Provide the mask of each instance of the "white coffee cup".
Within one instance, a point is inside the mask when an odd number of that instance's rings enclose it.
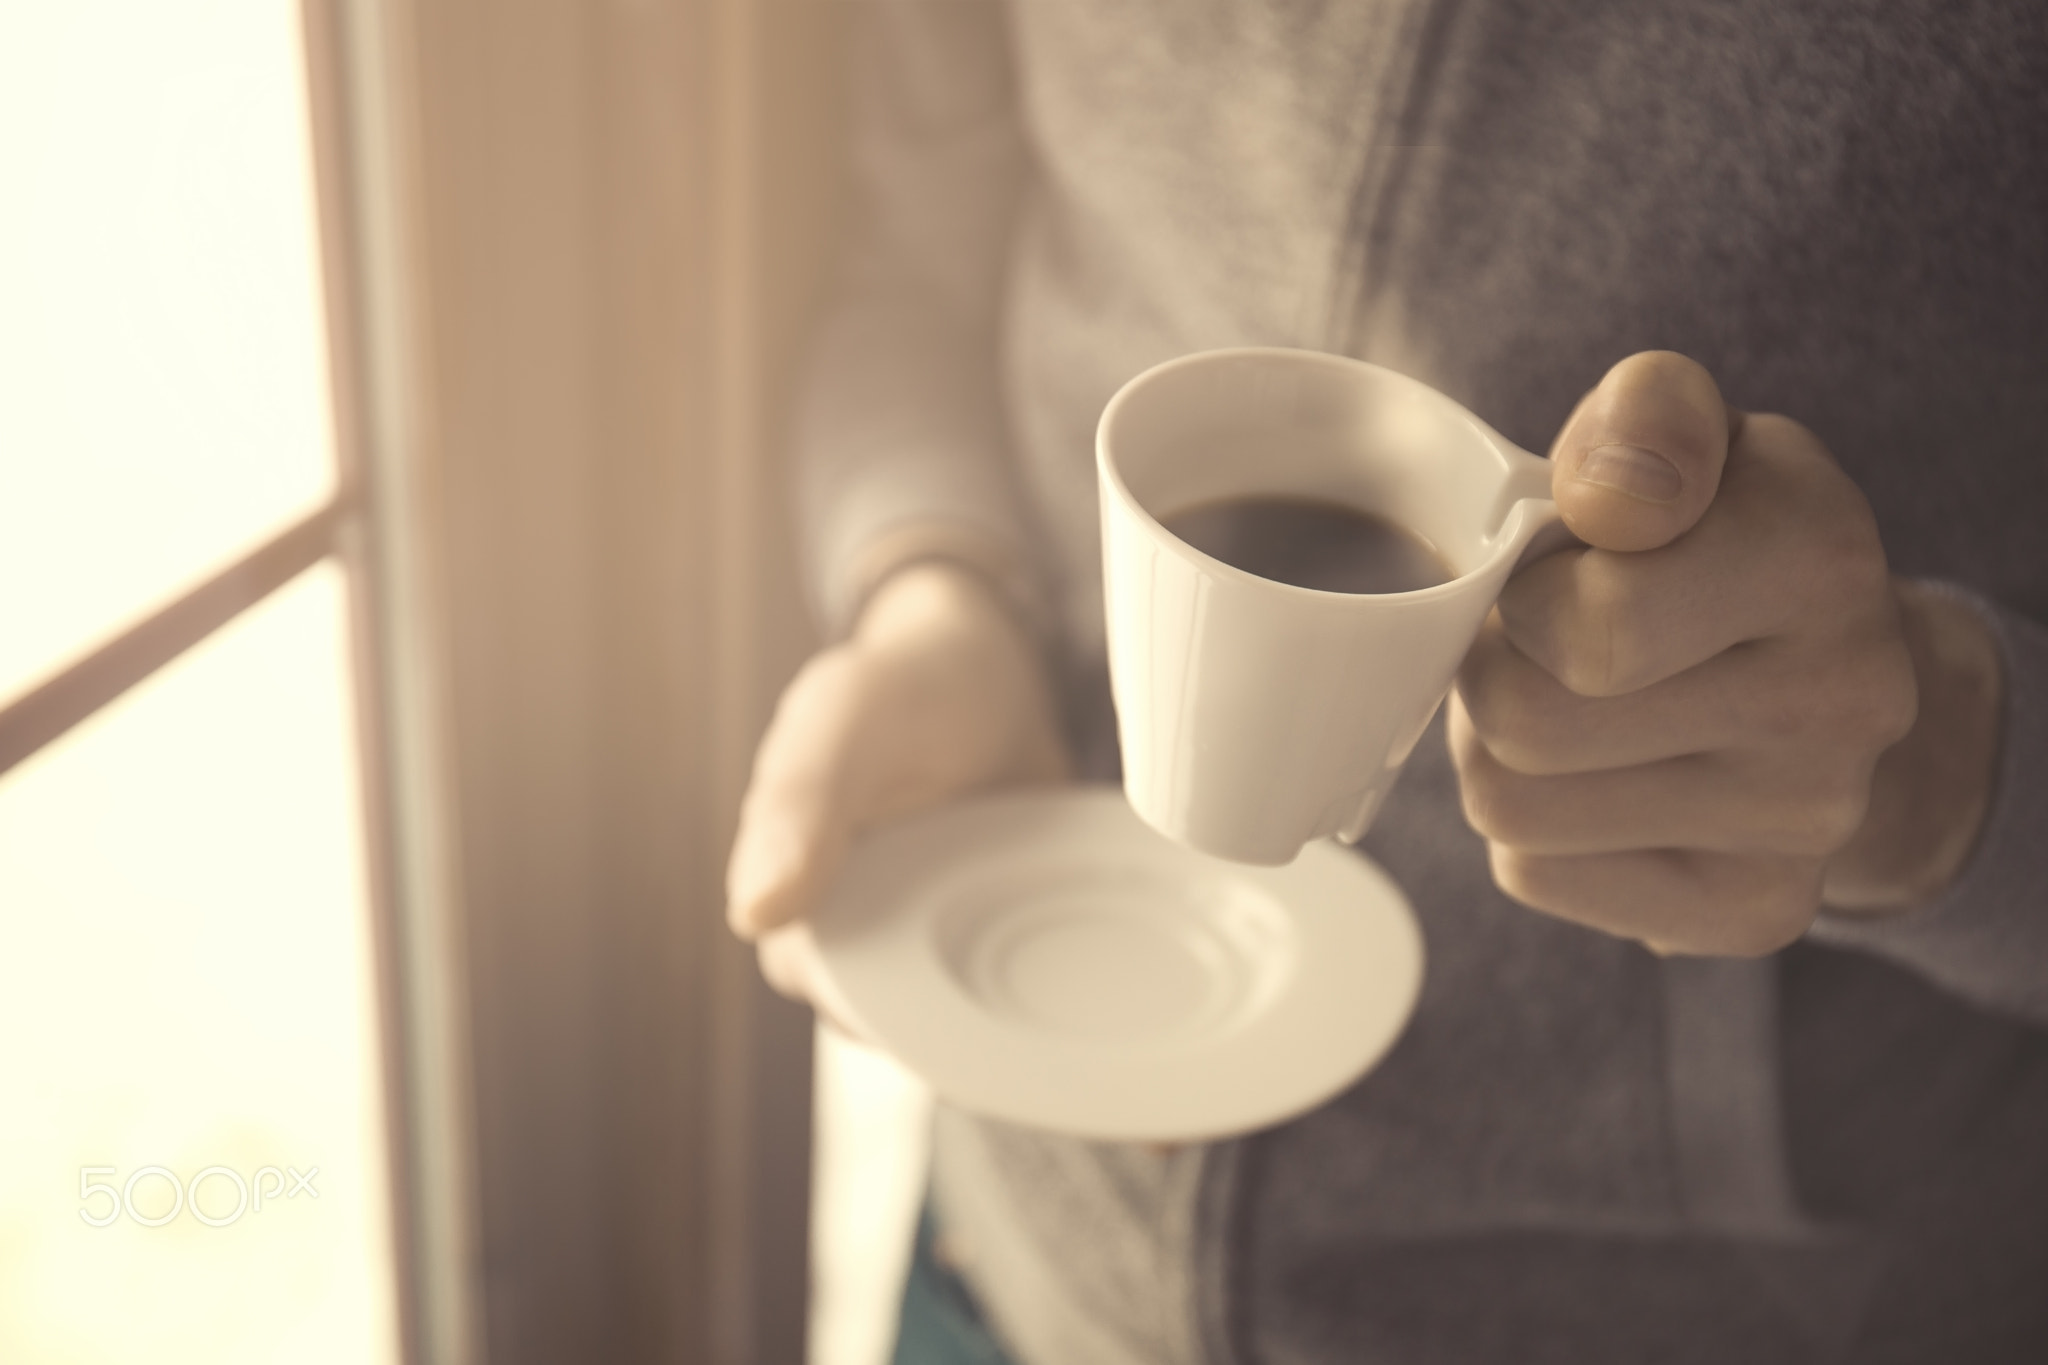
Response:
[[[1200,353],[1161,364],[1129,381],[1108,404],[1098,428],[1097,459],[1102,507],[1108,656],[1129,802],[1147,823],[1188,846],[1245,864],[1290,863],[1310,840],[1329,835],[1351,843],[1366,831],[1507,579],[1517,566],[1571,540],[1550,497],[1551,464],[1515,447],[1445,395],[1396,372],[1342,356],[1261,347]],[[1434,588],[1378,595],[1323,592],[1259,577],[1194,549],[1160,524],[1192,507],[1229,499],[1272,495],[1323,500],[1378,514],[1427,539],[1457,577]]]

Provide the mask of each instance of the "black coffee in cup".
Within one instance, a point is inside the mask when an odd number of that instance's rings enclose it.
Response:
[[[1200,504],[1162,520],[1163,527],[1193,548],[1249,573],[1294,586],[1339,593],[1382,594],[1412,591],[1445,583],[1456,576],[1432,546],[1419,535],[1386,518],[1329,501],[1284,496],[1254,496]]]

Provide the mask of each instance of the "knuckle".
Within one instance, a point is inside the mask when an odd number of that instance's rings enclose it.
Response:
[[[770,933],[756,943],[757,960],[762,976],[777,993],[789,999],[801,1001],[804,997],[804,984],[801,972],[789,949],[788,936]]]
[[[1512,727],[1513,689],[1500,665],[1489,662],[1483,665],[1469,665],[1462,670],[1457,681],[1457,695],[1476,734],[1490,739]]]
[[[1824,857],[1832,854],[1850,842],[1862,825],[1868,812],[1869,796],[1868,784],[1867,780],[1847,785],[1819,804],[1811,822],[1812,841],[1805,852]]]
[[[1768,842],[1775,851],[1789,854],[1826,857],[1847,844],[1862,824],[1867,808],[1867,785],[1843,784],[1836,789],[1798,803],[1775,822]]]
[[[1852,515],[1819,519],[1818,528],[1808,523],[1809,552],[1798,579],[1806,585],[1808,599],[1830,613],[1861,609],[1867,604],[1883,600],[1890,588],[1889,569],[1867,509],[1859,505]]]
[[[1545,773],[1557,760],[1555,739],[1561,729],[1561,718],[1534,678],[1527,675],[1517,677],[1500,670],[1489,670],[1486,677],[1461,683],[1461,693],[1473,733],[1497,762],[1519,773]]]
[[[1518,789],[1522,784],[1513,781],[1498,765],[1482,762],[1468,767],[1461,772],[1461,805],[1465,819],[1472,829],[1491,842],[1513,846],[1526,844],[1530,831]]]
[[[1779,951],[1798,940],[1807,931],[1818,909],[1819,863],[1801,859],[1773,861],[1778,865],[1766,867],[1725,924],[1717,949],[1725,955],[1758,959]]]
[[[1775,904],[1752,908],[1728,926],[1713,945],[1716,955],[1748,959],[1767,957],[1789,946],[1802,935],[1807,923],[1802,918],[1796,923]]]
[[[1763,519],[1758,529],[1768,541],[1793,549],[1795,557],[1787,563],[1783,581],[1796,600],[1838,609],[1842,603],[1872,600],[1889,592],[1889,574],[1877,522],[1868,500],[1814,433],[1798,422],[1778,414],[1752,412],[1744,421],[1744,443],[1768,455],[1756,469],[1770,493],[1750,500],[1752,514]]]
[[[1556,671],[1557,679],[1569,690],[1580,697],[1605,698],[1626,690],[1615,685],[1610,654],[1604,641],[1598,649],[1570,651],[1560,658]]]
[[[1803,651],[1763,680],[1743,702],[1743,725],[1755,743],[1773,749],[1804,749],[1864,760],[1901,740],[1912,728],[1918,713],[1918,690],[1911,659],[1901,641],[1872,633],[1872,639],[1823,645],[1817,652]]]
[[[1825,447],[1816,434],[1799,421],[1778,412],[1752,411],[1745,415],[1742,428],[1742,438],[1745,444],[1792,452],[1807,456],[1818,455],[1825,456]]]
[[[1854,483],[1845,474],[1821,437],[1805,424],[1780,412],[1750,412],[1745,415],[1740,430],[1741,443],[1777,483],[1791,482],[1808,490],[1808,496],[1830,490],[1856,491]]]
[[[1540,777],[1562,775],[1570,772],[1571,751],[1569,745],[1560,742],[1558,731],[1538,728],[1511,735],[1505,735],[1489,741],[1489,749],[1498,762],[1515,773],[1531,777]]]
[[[1806,925],[1803,921],[1795,926],[1772,917],[1761,917],[1751,920],[1745,920],[1720,947],[1720,955],[1749,959],[1767,957],[1795,943],[1805,931]]]
[[[1828,689],[1802,690],[1787,688],[1769,688],[1755,701],[1751,715],[1758,738],[1769,742],[1773,748],[1794,744],[1811,737],[1816,721],[1824,721],[1831,713],[1826,706]]]
[[[1802,497],[1795,493],[1777,511],[1785,520],[1784,531],[1806,550],[1796,581],[1804,586],[1809,598],[1835,603],[1872,601],[1889,596],[1890,576],[1875,517],[1862,493],[1830,463],[1811,477]]]
[[[1545,865],[1545,860],[1528,857],[1503,844],[1491,842],[1488,851],[1490,873],[1496,887],[1507,897],[1525,906],[1542,911],[1554,912],[1556,908],[1556,889],[1539,873]]]
[[[1491,841],[1498,839],[1499,827],[1496,817],[1498,803],[1489,778],[1475,770],[1469,768],[1461,771],[1460,793],[1461,811],[1467,824],[1477,833]]]
[[[1860,756],[1869,756],[1899,741],[1910,731],[1918,714],[1918,690],[1911,659],[1901,642],[1889,638],[1872,646],[1846,651],[1841,666],[1830,681],[1816,688],[1807,708],[1807,726],[1815,726]]]
[[[1886,658],[1870,670],[1868,686],[1864,689],[1865,706],[1861,717],[1868,735],[1879,749],[1887,748],[1903,739],[1912,729],[1918,717],[1919,701],[1917,682],[1911,660],[1903,646],[1895,641]]]

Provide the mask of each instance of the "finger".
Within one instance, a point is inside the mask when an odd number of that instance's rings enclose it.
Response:
[[[757,944],[757,957],[764,978],[779,994],[808,1005],[828,1023],[849,1037],[875,1046],[871,1035],[826,971],[809,924],[800,921],[764,934]]]
[[[1831,746],[1877,750],[1894,743],[1910,720],[1910,698],[1902,694],[1895,640],[1873,629],[1860,638],[1809,648],[1785,639],[1760,641],[1721,653],[1677,675],[1637,690],[1603,698],[1575,693],[1514,646],[1496,616],[1485,622],[1459,673],[1456,693],[1476,738],[1493,758],[1517,773],[1541,777],[1632,767],[1687,755],[1736,750],[1798,752]]]
[[[1536,910],[1616,936],[1656,944],[1658,952],[1747,957],[1768,955],[1798,939],[1809,927],[1818,908],[1821,862],[1810,858],[1730,855],[1698,852],[1650,851],[1583,857],[1546,857],[1494,844],[1489,851],[1494,880],[1505,894]]]
[[[1696,362],[1672,352],[1646,352],[1628,357],[1614,366],[1568,420],[1553,448],[1553,494],[1569,528],[1589,545],[1612,551],[1634,552],[1666,545],[1694,526],[1714,499],[1728,445],[1730,414],[1712,377]]]
[[[1490,841],[1531,854],[1569,856],[1677,848],[1727,853],[1767,853],[1825,858],[1845,845],[1860,825],[1868,802],[1869,764],[1861,755],[1824,761],[1803,753],[1690,755],[1627,768],[1536,778],[1506,769],[1478,741],[1461,704],[1453,698],[1448,731],[1467,822]]]
[[[749,940],[812,910],[844,859],[852,836],[843,774],[858,731],[857,695],[849,656],[830,651],[809,664],[785,692],[757,754],[727,870],[727,917],[733,932]]]
[[[1811,432],[1781,416],[1751,415],[1742,425],[1721,476],[1718,498],[1689,534],[1662,548],[1624,554],[1597,549],[1566,551],[1540,561],[1509,582],[1498,605],[1512,643],[1575,692],[1610,697],[1669,678],[1737,644],[1794,633],[1869,630],[1874,608],[1890,609],[1887,570],[1869,506]]]
[[[1455,694],[1468,725],[1493,757],[1514,771],[1538,777],[1614,769],[1726,748],[1749,737],[1740,703],[1759,694],[1759,661],[1748,653],[1723,654],[1659,684],[1611,697],[1582,695],[1565,685],[1511,642],[1498,612],[1484,622],[1459,671]]]

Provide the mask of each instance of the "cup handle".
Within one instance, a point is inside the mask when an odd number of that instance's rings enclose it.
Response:
[[[1583,544],[1566,526],[1551,495],[1553,466],[1550,461],[1510,446],[1507,450],[1509,470],[1496,504],[1501,535],[1524,541],[1510,574],[1518,573],[1535,561],[1561,549]]]

